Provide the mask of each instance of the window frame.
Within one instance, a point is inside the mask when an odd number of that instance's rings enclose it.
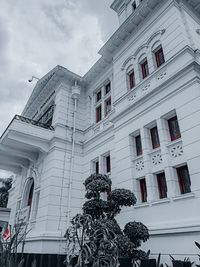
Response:
[[[143,80],[148,77],[150,73],[149,72],[148,60],[146,56],[142,61],[140,61],[139,65],[140,63],[141,76],[142,80]],[[146,67],[147,65],[147,69]]]
[[[96,123],[97,123],[101,121],[102,119],[102,105],[101,104],[97,106],[96,106],[95,110],[97,111],[95,113],[96,117],[95,119]]]
[[[179,167],[176,167],[176,171],[178,180],[179,188],[181,195],[182,195],[186,194],[191,193],[191,180],[188,167],[187,164]],[[186,170],[187,176],[188,177],[184,177],[182,176],[183,172],[182,173],[181,175],[181,170],[182,172],[184,169],[184,173]],[[189,183],[189,189],[189,191],[187,187],[188,185],[187,183]],[[188,181],[185,180],[188,179]]]
[[[136,86],[135,75],[134,69],[133,68],[128,72],[127,73],[127,77],[128,89],[131,90]]]
[[[141,138],[140,132],[138,135],[134,136],[135,146],[135,152],[137,157],[141,156],[142,154],[143,156],[143,152]],[[139,144],[138,142],[139,139]]]
[[[163,49],[162,45],[160,45],[153,51],[156,65],[157,68],[161,67],[165,62],[165,58]],[[161,50],[161,59],[159,56],[160,54],[157,53],[160,52]]]
[[[147,203],[147,190],[146,181],[145,177],[140,179],[139,180],[140,195],[141,203]]]
[[[179,124],[177,115],[176,115],[172,117],[168,119],[167,118],[167,122],[169,134],[171,141],[173,141],[177,140],[181,138],[181,134]],[[175,124],[177,128],[176,127],[177,133],[174,131],[173,127],[174,127],[171,122],[172,122],[175,117],[177,119],[175,120],[176,122]]]
[[[112,84],[110,80],[108,81],[107,79],[107,83],[106,81],[103,86],[102,86],[95,92],[94,93],[94,99],[95,117],[95,122],[96,124],[103,120],[104,118],[108,116],[108,115],[112,110],[112,98],[111,94],[112,88]],[[106,111],[106,105],[109,100],[111,102],[110,106],[110,110],[108,111]],[[98,93],[100,96],[100,98],[97,97]],[[110,89],[108,90],[105,88],[109,87]]]
[[[167,183],[166,178],[164,170],[163,172],[161,172],[157,174],[156,175],[157,188],[158,190],[159,199],[162,199],[167,198]]]
[[[156,149],[160,147],[160,140],[157,126],[156,124],[154,127],[150,128],[150,133],[151,141],[152,149]],[[154,135],[156,132],[156,136]]]

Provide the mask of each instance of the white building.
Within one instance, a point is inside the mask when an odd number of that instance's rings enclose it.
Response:
[[[181,258],[181,254],[192,256],[198,252],[194,245],[194,240],[200,241],[200,178],[200,16],[200,5],[198,0],[135,0],[115,0],[111,7],[119,16],[120,26],[99,52],[102,57],[82,78],[59,65],[39,80],[21,116],[16,116],[9,125],[0,140],[0,167],[14,172],[18,175],[10,196],[9,206],[12,210],[10,223],[14,223],[16,211],[21,208],[26,212],[31,207],[29,221],[33,228],[27,239],[26,252],[39,253],[60,254],[64,253],[63,236],[72,216],[78,212],[84,200],[84,193],[83,181],[93,172],[109,173],[115,187],[132,189],[139,200],[134,208],[125,209],[119,219],[122,225],[129,221],[140,220],[150,228],[151,238],[145,245],[145,249],[151,249],[152,253],[174,254],[176,258]]]

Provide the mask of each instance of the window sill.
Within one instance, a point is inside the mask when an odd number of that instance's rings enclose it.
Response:
[[[168,198],[162,198],[164,199],[155,200],[157,201],[152,201],[151,203],[152,207],[153,205],[157,205],[167,203],[171,202],[170,201],[170,199]]]
[[[171,147],[169,146],[180,143],[182,141],[181,137],[173,141],[169,141],[166,145],[167,147]]]
[[[141,156],[137,156],[132,159],[132,161],[136,161],[142,159],[143,159],[143,155],[139,155]]]
[[[173,197],[172,199],[175,201],[186,199],[193,198],[195,197],[195,195],[192,191],[191,193],[188,193]]]
[[[158,148],[152,149],[146,154],[149,155],[150,155],[159,151],[161,151],[161,147],[156,147]]]
[[[140,203],[135,205],[134,208],[137,209],[145,207],[149,207],[150,206],[148,202],[144,202],[146,203]]]

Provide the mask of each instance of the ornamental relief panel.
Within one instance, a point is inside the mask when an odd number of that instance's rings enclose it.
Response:
[[[183,149],[182,145],[175,145],[177,146],[173,146],[170,150],[170,153],[173,158],[177,158],[182,156],[183,154]]]
[[[163,161],[162,156],[160,153],[157,153],[153,155],[151,159],[152,160],[152,164],[155,166],[156,166],[160,165]]]
[[[138,160],[140,161],[137,161],[135,165],[135,169],[139,172],[143,170],[144,168],[144,161],[142,160]]]

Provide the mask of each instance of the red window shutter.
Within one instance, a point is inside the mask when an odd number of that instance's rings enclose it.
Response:
[[[190,193],[191,191],[191,182],[189,174],[188,167],[186,166],[181,167],[177,168],[177,171],[179,186],[181,194],[183,194]]]
[[[100,106],[96,108],[96,123],[98,123],[101,119],[101,104]]]
[[[132,71],[130,72],[128,78],[129,76],[129,89],[132,89],[135,85],[135,78],[134,71]]]
[[[162,47],[160,47],[160,49],[155,52],[155,55],[157,67],[159,67],[165,62],[164,55]]]
[[[167,186],[166,182],[165,173],[161,173],[157,175],[157,179],[158,187],[159,197],[160,199],[168,197],[167,196]]]
[[[142,64],[141,63],[142,77],[143,79],[147,77],[149,75],[148,62],[146,58]]]
[[[141,179],[140,181],[140,185],[141,197],[141,202],[147,202],[147,193],[146,184],[146,180],[145,179]]]
[[[172,141],[173,141],[180,138],[181,136],[180,130],[178,122],[177,116],[174,116],[174,117],[168,120],[168,124],[171,140]]]
[[[141,136],[139,135],[135,137],[136,151],[136,155],[138,156],[142,155],[142,151]]]
[[[151,137],[152,145],[153,149],[160,147],[159,135],[158,134],[157,126],[155,127],[151,129],[150,128]]]

